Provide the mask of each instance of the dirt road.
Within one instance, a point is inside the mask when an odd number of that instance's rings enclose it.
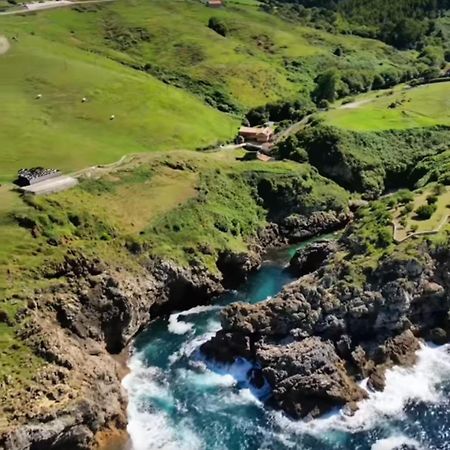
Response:
[[[82,4],[105,3],[110,2],[115,0],[94,0],[76,1],[62,0],[58,1],[54,0],[51,0],[44,3],[34,2],[27,4],[27,8],[18,10],[2,12],[1,11],[0,16],[9,15],[15,15],[24,14],[32,12],[36,12],[41,10],[45,10],[57,8]]]

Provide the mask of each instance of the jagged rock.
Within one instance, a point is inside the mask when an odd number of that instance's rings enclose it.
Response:
[[[252,358],[251,344],[250,337],[243,334],[235,333],[227,333],[223,331],[219,331],[213,338],[202,345],[201,348],[202,353],[209,359],[222,363],[230,364],[235,361],[236,358],[240,357],[248,359]]]
[[[434,328],[430,331],[428,336],[430,341],[437,345],[442,345],[446,344],[449,340],[447,333],[444,329],[437,327],[438,328]]]
[[[374,391],[382,391],[384,390],[386,381],[385,376],[385,372],[382,368],[378,367],[376,367],[369,376],[367,386],[368,384],[368,388]]]
[[[299,277],[313,272],[319,269],[323,265],[330,255],[337,250],[337,244],[332,241],[320,241],[307,246],[306,248],[298,249],[290,261],[289,266],[290,272],[295,276]]]
[[[298,242],[306,239],[315,236],[329,232],[335,231],[344,227],[349,222],[352,217],[350,213],[330,211],[317,211],[307,215],[292,214],[279,222],[279,231],[281,235],[289,237],[290,242]]]
[[[220,253],[216,264],[223,277],[223,285],[228,288],[234,288],[245,282],[248,278],[249,274],[259,269],[262,261],[260,255],[254,252],[246,253],[235,253],[228,251]]]
[[[344,367],[344,363],[338,356],[333,345],[316,337],[312,337],[286,345],[258,345],[256,351],[256,361],[263,367],[262,372],[272,387],[274,402],[294,418],[315,417],[336,406],[342,406],[347,403],[360,400],[365,397],[365,393],[348,375]]]
[[[450,323],[449,315],[450,305],[450,252],[439,249],[436,254],[424,252],[420,259],[403,255],[383,258],[375,269],[370,271],[364,284],[359,285],[348,280],[348,262],[333,259],[323,265],[320,270],[306,275],[289,285],[276,298],[254,305],[240,303],[232,304],[222,311],[223,333],[218,341],[212,340],[210,350],[216,345],[229,362],[235,356],[247,355],[262,368],[263,373],[273,387],[276,406],[297,417],[320,414],[338,403],[354,408],[356,395],[352,383],[367,377],[369,389],[379,390],[384,388],[384,372],[394,365],[410,366],[416,362],[416,354],[420,347],[419,337],[430,338],[438,344],[448,342]],[[325,372],[332,375],[333,384],[329,379],[321,385],[323,354],[331,361]],[[308,367],[315,367],[314,376],[299,377]],[[312,352],[313,345],[309,342],[314,342],[318,353]]]

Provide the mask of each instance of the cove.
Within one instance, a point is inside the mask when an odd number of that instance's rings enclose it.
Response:
[[[240,301],[256,303],[275,295],[293,278],[283,269],[297,247],[269,252],[263,265],[239,290],[217,298],[211,305],[197,307],[156,320],[135,339],[133,355],[129,362],[130,372],[123,382],[129,397],[128,416],[132,450],[255,450],[259,449],[338,450],[450,449],[450,415],[449,411],[450,375],[450,355],[447,347],[423,347],[420,351],[417,365],[411,369],[395,368],[387,373],[387,384],[384,392],[371,394],[368,399],[362,402],[358,411],[351,418],[340,411],[310,422],[294,421],[266,406],[263,401],[271,392],[251,390],[246,376],[251,365],[243,360],[228,368],[208,365],[197,349],[220,329],[220,309],[231,302]]]

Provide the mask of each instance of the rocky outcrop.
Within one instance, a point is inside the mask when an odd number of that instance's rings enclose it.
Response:
[[[289,271],[295,276],[299,277],[313,272],[319,269],[333,253],[337,251],[337,244],[333,241],[320,241],[309,245],[305,248],[298,249],[290,261],[289,266]]]
[[[40,449],[55,450],[86,450],[94,447],[98,435],[109,430],[126,438],[126,397],[120,384],[124,369],[115,355],[122,351],[137,332],[159,314],[179,308],[187,308],[205,302],[223,290],[220,280],[200,267],[183,269],[164,261],[149,261],[145,269],[136,271],[109,266],[98,260],[89,260],[77,252],[70,252],[61,265],[48,271],[46,277],[54,279],[54,288],[38,292],[28,302],[28,308],[21,313],[27,320],[19,335],[46,363],[35,375],[30,385],[16,397],[11,398],[7,388],[1,391],[0,400],[11,405],[5,409],[7,426],[0,431],[0,449],[5,450]]]
[[[223,285],[227,288],[234,288],[247,281],[249,275],[260,268],[262,260],[261,255],[261,251],[258,252],[252,251],[245,253],[236,253],[229,251],[225,251],[220,253],[216,264],[223,277]]]
[[[335,406],[346,404],[353,408],[353,403],[364,395],[355,383],[367,377],[369,389],[379,390],[384,388],[384,371],[394,365],[414,365],[420,337],[431,338],[437,343],[449,342],[450,278],[449,250],[441,250],[418,257],[387,257],[360,285],[352,281],[345,281],[347,262],[329,257],[325,266],[314,267],[315,271],[304,276],[284,289],[276,298],[256,305],[239,303],[231,305],[222,312],[222,330],[201,348],[208,357],[229,362],[236,357],[244,357],[253,361],[273,388],[273,405],[295,417],[316,416]],[[318,250],[313,247],[296,256],[302,270],[304,258]]]
[[[279,220],[279,221],[270,223],[259,235],[257,241],[253,246],[256,252],[262,253],[268,247],[298,243],[316,236],[336,231],[342,229],[351,221],[353,216],[351,212],[321,211],[316,211],[306,215],[292,214]]]
[[[352,216],[350,212],[322,211],[315,211],[308,215],[291,214],[279,222],[279,232],[281,236],[288,236],[289,242],[293,243],[302,241],[318,235],[335,231],[341,229],[351,220]]]
[[[294,418],[316,417],[336,406],[340,406],[363,399],[365,397],[365,393],[346,372],[344,361],[337,355],[334,345],[317,337],[310,337],[300,341],[294,341],[286,345],[273,345],[259,342],[256,347],[255,357],[263,368],[262,373],[273,388],[273,399],[277,405]]]

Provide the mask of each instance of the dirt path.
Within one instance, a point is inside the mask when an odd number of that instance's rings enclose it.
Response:
[[[276,144],[283,140],[292,134],[296,133],[307,124],[311,116],[312,115],[308,115],[301,120],[291,125],[286,129],[278,133],[274,138],[274,143]]]
[[[6,53],[9,49],[10,48],[10,44],[8,40],[5,36],[0,35],[0,55],[2,55]]]
[[[339,109],[356,109],[364,105],[373,101],[372,97],[371,99],[367,99],[356,101],[339,106]]]
[[[32,12],[37,12],[39,11],[76,5],[84,4],[107,3],[115,0],[94,0],[76,1],[62,0],[58,1],[54,0],[51,0],[43,3],[35,2],[27,4],[28,8],[18,10],[2,12],[0,16],[11,15],[15,15],[24,14]]]

